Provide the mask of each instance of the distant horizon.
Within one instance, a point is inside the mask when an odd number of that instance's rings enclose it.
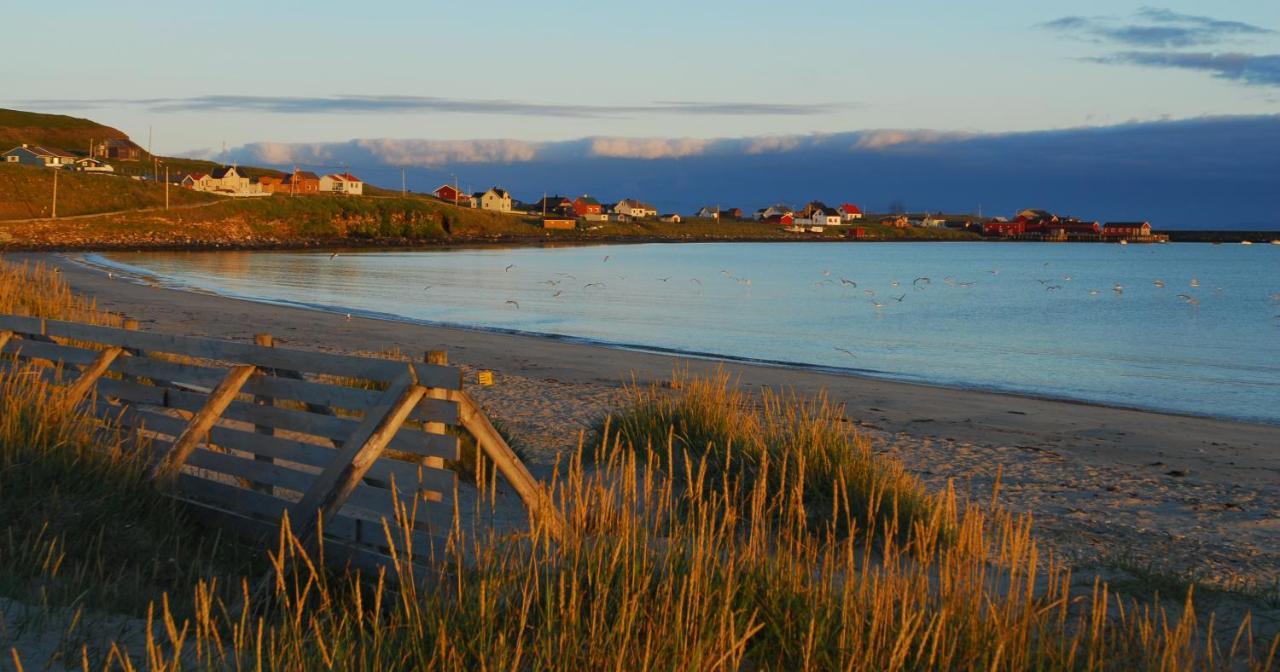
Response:
[[[833,206],[850,201],[871,212],[921,211],[1009,216],[1024,208],[1038,208],[1088,220],[1111,221],[1147,220],[1160,229],[1280,230],[1280,115],[1228,116],[1031,132],[984,134],[929,130],[876,129],[843,133],[708,139],[589,137],[570,141],[538,143],[496,139],[461,141],[376,139],[331,143],[252,143],[223,152],[192,151],[190,157],[290,170],[294,165],[317,172],[350,169],[371,184],[398,190],[403,167],[408,188],[423,193],[454,181],[468,193],[496,186],[508,189],[518,200],[534,202],[544,194],[574,197],[587,194],[612,202],[631,197],[655,204],[660,211],[688,214],[704,206],[739,207],[746,213],[780,202],[796,207],[817,199]]]

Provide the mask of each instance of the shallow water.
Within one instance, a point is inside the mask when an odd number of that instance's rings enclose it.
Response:
[[[878,377],[997,390],[1280,424],[1280,246],[963,243],[808,244],[726,243],[341,253],[253,252],[112,254],[95,260],[152,276],[164,284],[262,300],[417,321],[560,336],[633,347],[853,370]]]

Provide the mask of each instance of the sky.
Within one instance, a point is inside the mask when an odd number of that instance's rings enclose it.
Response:
[[[510,172],[514,165],[564,160],[566,147],[589,143],[578,163],[631,159],[640,173],[672,160],[700,158],[711,147],[798,152],[828,138],[880,138],[850,145],[850,151],[866,151],[960,138],[1032,138],[1026,134],[1228,118],[1247,124],[1280,116],[1280,3],[1270,0],[1133,3],[1106,2],[1034,3],[1017,0],[884,2],[859,0],[774,2],[721,0],[615,3],[557,0],[538,2],[250,2],[180,3],[5,0],[5,24],[24,27],[6,34],[6,59],[0,59],[0,106],[84,116],[115,126],[163,154],[255,159],[283,166],[301,160],[371,169],[406,166],[421,184],[463,172],[470,181]],[[535,173],[512,188],[536,191],[572,187],[538,180]],[[1256,165],[1247,151],[1240,170],[1273,168],[1259,146]],[[913,200],[928,204],[933,193],[918,193]]]

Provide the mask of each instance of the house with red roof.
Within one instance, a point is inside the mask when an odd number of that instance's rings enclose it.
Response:
[[[840,206],[839,210],[845,222],[846,221],[859,220],[863,218],[863,213],[857,205],[849,203],[845,203]]]
[[[358,178],[348,173],[326,175],[320,178],[319,189],[322,192],[328,192],[339,193],[349,195],[362,195],[364,183]]]

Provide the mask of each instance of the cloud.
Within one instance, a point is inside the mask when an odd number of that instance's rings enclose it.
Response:
[[[1274,30],[1248,23],[1180,13],[1160,8],[1146,7],[1127,17],[1107,16],[1068,16],[1043,23],[1037,27],[1089,41],[1152,48],[1178,48],[1214,44],[1246,37],[1274,34]]]
[[[975,136],[971,133],[935,131],[929,130],[877,130],[860,133],[854,145],[856,149],[876,150],[889,148],[901,145],[923,145],[964,140]]]
[[[713,142],[709,140],[693,138],[664,139],[660,138],[633,139],[624,138],[591,138],[588,155],[595,157],[646,159],[679,158],[703,154]]]
[[[303,114],[361,114],[454,113],[574,118],[587,118],[656,115],[723,116],[807,116],[825,114],[847,108],[849,104],[712,101],[658,101],[647,104],[597,105],[546,103],[497,99],[463,99],[427,96],[373,95],[339,95],[306,97],[284,96],[210,95],[181,98],[50,99],[21,101],[26,106],[86,109],[123,105],[143,107],[155,112],[203,112]]]
[[[1248,85],[1269,87],[1280,86],[1280,54],[1257,55],[1240,53],[1204,53],[1161,51],[1133,51],[1086,59],[1093,62],[1109,64],[1135,65],[1160,68],[1181,69],[1209,72],[1217,78],[1235,81]]]

